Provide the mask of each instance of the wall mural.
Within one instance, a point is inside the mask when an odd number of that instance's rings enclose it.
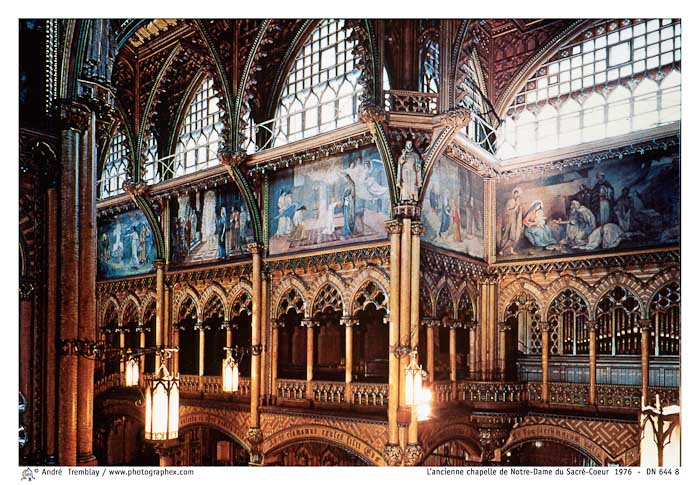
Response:
[[[484,183],[480,176],[446,157],[441,157],[433,167],[426,190],[422,211],[422,220],[425,230],[422,240],[430,244],[478,258],[484,258]]]
[[[100,219],[98,226],[98,279],[102,279],[133,276],[150,272],[154,270],[154,263],[157,253],[152,232],[143,212],[139,210],[135,210]]]
[[[376,147],[370,147],[281,171],[272,177],[270,185],[269,222],[269,254],[279,254],[339,245],[346,243],[356,243],[386,238],[385,222],[390,216],[391,205],[388,185],[384,166]]]
[[[553,256],[671,244],[680,242],[680,184],[679,157],[677,153],[669,155],[665,153],[661,155],[632,155],[619,160],[563,170],[559,172],[502,181],[497,186],[496,207],[497,253],[499,260]]]
[[[170,214],[171,262],[182,264],[194,264],[238,256],[248,252],[247,245],[254,240],[251,218],[246,203],[236,187],[231,184],[221,187],[193,192],[170,199]]]

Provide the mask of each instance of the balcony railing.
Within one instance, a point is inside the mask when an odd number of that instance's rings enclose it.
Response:
[[[434,115],[438,113],[439,109],[439,95],[434,93],[426,93],[414,91],[396,90],[385,91],[385,111],[415,114],[427,114]]]
[[[385,407],[388,403],[388,384],[382,383],[359,383],[353,382],[351,385],[353,404],[357,406],[372,406]]]
[[[306,395],[306,380],[278,379],[277,384],[277,396],[278,400],[303,401]]]

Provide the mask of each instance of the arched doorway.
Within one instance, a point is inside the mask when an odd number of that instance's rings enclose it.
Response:
[[[537,439],[521,443],[505,452],[502,457],[502,465],[508,466],[600,466],[601,464],[580,450],[569,445],[558,441]]]
[[[322,441],[311,440],[298,443],[290,444],[266,454],[265,461],[265,466],[369,466],[370,464],[358,455],[348,450],[337,445]]]

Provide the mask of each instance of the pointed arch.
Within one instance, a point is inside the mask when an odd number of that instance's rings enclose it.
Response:
[[[588,318],[593,319],[594,315],[592,304],[594,300],[593,294],[594,288],[581,279],[571,275],[565,275],[553,281],[544,291],[545,303],[544,307],[548,312],[552,303],[564,289],[571,289],[577,293],[586,302],[588,313]]]
[[[522,292],[528,293],[537,303],[541,310],[545,308],[543,302],[546,300],[543,289],[540,285],[524,278],[518,278],[502,289],[499,293],[498,316],[505,319],[506,308],[517,295]]]
[[[231,288],[229,290],[227,294],[226,305],[228,309],[228,318],[229,320],[237,316],[242,312],[243,308],[236,308],[249,299],[252,303],[252,296],[253,292],[251,283],[247,280],[241,279]],[[251,314],[252,316],[252,309]]]
[[[597,282],[593,291],[591,300],[593,311],[595,312],[601,300],[609,291],[618,286],[625,288],[632,293],[642,307],[644,307],[643,302],[648,301],[642,297],[646,294],[643,282],[638,278],[628,273],[617,271],[606,276]]]
[[[181,307],[187,299],[191,299],[196,311],[197,320],[202,322],[202,315],[201,308],[199,305],[199,296],[196,290],[188,285],[182,288],[177,292],[173,302],[173,319],[175,323],[179,320]]]
[[[434,307],[434,313],[437,318],[441,318],[456,319],[457,315],[457,302],[455,298],[455,293],[453,285],[450,284],[450,280],[447,280],[443,277],[438,284],[439,285],[435,292]],[[447,314],[441,313],[442,308],[448,312]]]
[[[373,283],[377,286],[379,291],[384,295],[384,304],[388,311],[389,299],[389,293],[386,289],[390,287],[388,275],[382,269],[370,265],[354,277],[352,285],[347,292],[350,297],[351,307],[350,311],[354,314],[359,307],[363,307],[372,302],[369,298],[363,304],[359,304],[358,299],[362,291],[369,282]]]
[[[126,323],[133,323],[131,322],[125,322],[125,318],[128,316],[126,312],[132,312],[136,319],[135,324],[140,325],[142,324],[141,317],[141,306],[138,299],[135,294],[129,292],[124,299],[120,314],[119,325],[122,326]],[[132,306],[134,309],[130,310]]]
[[[105,299],[103,300],[101,308],[99,323],[100,328],[107,326],[106,321],[110,308],[114,308],[114,322],[109,322],[116,326],[121,324],[121,313],[120,306],[118,301],[114,295],[110,295]]]
[[[156,306],[156,293],[150,292],[144,296],[143,300],[144,300],[140,310],[140,318],[141,322],[145,325],[148,321],[147,319],[148,315],[147,314],[149,306],[150,305]]]
[[[229,321],[229,315],[226,292],[222,286],[216,282],[212,282],[202,293],[199,300],[199,306],[202,310],[202,316],[204,319],[205,311],[211,299],[218,298],[223,309],[223,317],[224,321]]]
[[[660,271],[650,278],[649,278],[644,296],[645,300],[642,302],[644,310],[643,311],[642,318],[649,318],[651,315],[651,304],[656,294],[667,285],[673,282],[680,283],[680,269],[676,266],[664,269]]]
[[[308,288],[302,279],[295,275],[285,275],[284,281],[279,285],[276,288],[271,299],[273,303],[273,318],[280,318],[280,306],[283,300],[291,290],[295,290],[302,302],[304,315],[302,317],[309,318],[308,299]]]
[[[332,270],[327,270],[321,277],[317,278],[315,284],[309,292],[310,297],[309,300],[312,304],[312,308],[315,308],[317,298],[326,285],[329,285],[337,290],[341,299],[341,302],[343,315],[347,315],[349,311],[348,305],[350,298],[348,295],[347,286],[344,279]]]

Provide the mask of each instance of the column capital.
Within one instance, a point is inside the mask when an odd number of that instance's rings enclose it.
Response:
[[[420,444],[416,443],[412,444],[407,444],[404,455],[404,464],[407,466],[414,466],[418,465],[421,461],[423,456],[423,450]]]
[[[458,320],[452,319],[451,318],[445,320],[445,326],[451,330],[457,329],[458,328],[462,328],[462,324],[463,323]]]
[[[414,221],[411,225],[411,232],[413,236],[419,236],[423,234],[425,230],[424,226],[423,226],[422,222],[418,221]]]
[[[652,320],[648,319],[640,319],[637,324],[641,331],[647,331],[651,330],[653,325]]]
[[[511,324],[507,322],[503,321],[497,324],[499,332],[507,332],[511,330]]]
[[[158,270],[163,270],[165,267],[165,260],[163,259],[155,259],[154,261],[154,265],[157,271]]]
[[[256,255],[257,253],[257,255],[261,254],[264,247],[262,243],[258,242],[252,242],[247,245],[248,248],[251,253],[251,254]]]
[[[539,323],[538,321],[537,328],[542,332],[549,332],[551,328],[551,326],[550,322],[546,321],[540,321]]]
[[[398,466],[402,464],[403,458],[403,453],[401,448],[399,444],[395,444],[387,443],[384,449],[384,456],[385,460],[389,466]]]
[[[220,162],[223,165],[231,168],[238,167],[240,168],[244,166],[248,156],[246,152],[241,150],[237,151],[229,147],[224,146],[219,149],[217,155]]]
[[[597,331],[598,327],[598,324],[596,320],[587,320],[586,323],[586,328],[587,328],[589,332],[593,332]]]
[[[414,220],[420,220],[421,216],[421,207],[418,202],[401,201],[401,205],[394,206],[393,211],[393,216],[397,218],[406,218]]]
[[[59,100],[56,105],[56,117],[58,121],[59,127],[62,130],[72,129],[82,131],[86,130],[90,119],[90,110],[85,104],[76,102],[71,100]]]
[[[476,331],[478,327],[479,323],[478,321],[474,320],[469,320],[471,321],[467,321],[464,323],[464,327],[468,329],[470,331]]]
[[[385,225],[386,231],[389,234],[401,234],[402,230],[402,224],[400,220],[396,219],[393,219],[385,221]]]
[[[424,326],[429,328],[434,327],[440,326],[441,322],[439,319],[429,317],[427,318],[423,318],[420,323]]]
[[[351,316],[344,316],[340,318],[340,324],[341,326],[352,327],[352,326],[359,325],[359,319]]]
[[[306,328],[311,328],[315,326],[319,326],[319,322],[312,320],[314,319],[308,318],[303,318],[301,321],[301,326],[308,327]]]

